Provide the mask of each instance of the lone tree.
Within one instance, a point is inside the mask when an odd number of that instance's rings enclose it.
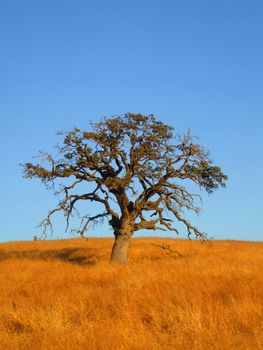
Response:
[[[43,235],[46,235],[48,227],[52,230],[51,218],[55,212],[62,211],[67,221],[67,230],[74,211],[78,212],[78,204],[84,201],[100,203],[97,207],[102,209],[95,215],[86,214],[81,217],[80,226],[74,230],[83,236],[90,225],[106,218],[114,233],[115,241],[112,250],[111,261],[123,263],[127,262],[127,252],[130,237],[137,231],[142,229],[153,230],[168,230],[180,233],[174,225],[174,221],[178,221],[185,225],[189,236],[193,233],[197,238],[206,239],[206,234],[201,232],[186,219],[183,214],[184,208],[199,214],[200,208],[196,206],[195,200],[199,195],[191,193],[184,185],[193,183],[210,193],[220,186],[225,187],[226,176],[218,166],[214,166],[208,154],[199,144],[195,143],[189,131],[184,135],[175,134],[173,128],[159,121],[152,115],[145,116],[141,114],[128,113],[124,115],[102,120],[91,124],[93,131],[89,132],[76,130],[58,133],[64,136],[64,143],[58,147],[58,154],[54,157],[48,153],[41,152],[42,159],[41,164],[26,163],[23,165],[26,178],[39,178],[44,183],[58,189],[55,193],[61,196],[57,207],[49,212],[47,217],[42,221]],[[59,179],[65,179],[63,186],[56,183]]]

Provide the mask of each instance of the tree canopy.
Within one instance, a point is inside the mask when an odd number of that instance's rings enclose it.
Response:
[[[79,234],[84,235],[90,225],[99,220],[107,219],[114,232],[115,238],[112,254],[112,261],[126,262],[127,256],[127,251],[129,239],[133,233],[141,229],[154,230],[169,230],[178,233],[177,221],[185,226],[189,236],[193,235],[199,238],[206,238],[206,234],[201,232],[187,220],[184,214],[184,210],[189,210],[199,214],[200,208],[196,205],[196,201],[200,196],[191,192],[188,188],[191,183],[211,194],[217,187],[224,187],[227,177],[219,166],[213,165],[208,153],[195,140],[191,135],[189,130],[185,135],[175,133],[174,128],[163,123],[156,119],[154,115],[128,114],[103,119],[97,123],[91,123],[91,131],[81,131],[76,128],[71,131],[58,133],[65,139],[59,147],[56,157],[46,152],[41,153],[42,161],[38,163],[24,163],[24,173],[26,178],[38,178],[48,185],[54,186],[56,193],[61,196],[57,207],[50,211],[42,223],[44,235],[49,227],[53,228],[51,219],[54,213],[62,211],[66,219],[68,228],[73,213],[78,211],[78,204],[84,201],[100,203],[102,210],[95,215],[83,215],[80,221],[80,226],[76,230]],[[57,181],[62,179],[65,182],[57,187]]]

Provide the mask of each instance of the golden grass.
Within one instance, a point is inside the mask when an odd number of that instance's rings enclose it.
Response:
[[[194,349],[233,350],[263,349],[263,243],[236,242],[232,241],[214,242],[210,245],[194,241],[163,239],[133,239],[129,254],[130,258],[128,267],[113,266],[108,264],[113,239],[71,240],[5,243],[0,245],[0,350],[53,350],[132,349],[137,350]]]

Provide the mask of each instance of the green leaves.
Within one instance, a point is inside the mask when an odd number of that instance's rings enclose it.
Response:
[[[210,193],[220,187],[225,187],[227,177],[218,166],[213,164],[208,153],[194,140],[189,129],[184,136],[174,132],[174,128],[158,120],[152,115],[147,115],[128,113],[124,115],[101,120],[100,122],[91,124],[91,131],[81,131],[76,128],[68,132],[60,132],[59,135],[64,137],[63,143],[58,148],[58,153],[55,157],[42,151],[42,164],[34,164],[29,162],[24,164],[24,173],[26,178],[37,178],[46,183],[65,178],[67,185],[61,187],[59,193],[64,194],[64,199],[58,203],[58,207],[49,214],[48,220],[44,221],[44,228],[51,224],[50,216],[59,210],[63,211],[68,223],[71,215],[79,201],[96,201],[103,205],[105,210],[101,213],[93,217],[83,216],[83,228],[77,230],[83,233],[91,221],[110,216],[109,223],[114,228],[121,226],[121,220],[127,220],[134,231],[142,228],[153,229],[171,230],[178,233],[178,229],[172,225],[172,219],[163,216],[169,211],[175,220],[185,224],[189,236],[192,232],[198,237],[205,237],[182,215],[184,209],[191,210],[199,214],[199,209],[195,204],[196,195],[189,192],[182,184],[182,180],[187,180]],[[84,183],[88,188],[92,182],[91,192],[81,194],[71,193],[72,188],[76,189],[82,184],[81,191]],[[118,210],[112,210],[118,206]],[[154,216],[154,220],[148,219]]]

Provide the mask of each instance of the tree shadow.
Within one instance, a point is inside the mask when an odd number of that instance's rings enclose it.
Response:
[[[11,259],[19,259],[42,260],[47,261],[52,260],[58,260],[69,263],[80,265],[85,265],[87,266],[96,265],[97,260],[95,255],[91,249],[85,248],[78,248],[71,247],[67,248],[46,250],[38,250],[38,249],[22,251],[0,251],[0,262],[4,260]]]
[[[162,249],[165,253],[166,255],[170,256],[170,257],[175,259],[176,258],[182,258],[183,256],[182,254],[175,250],[173,250],[169,244],[163,244],[165,243],[159,244],[155,243],[151,243],[152,245]]]

